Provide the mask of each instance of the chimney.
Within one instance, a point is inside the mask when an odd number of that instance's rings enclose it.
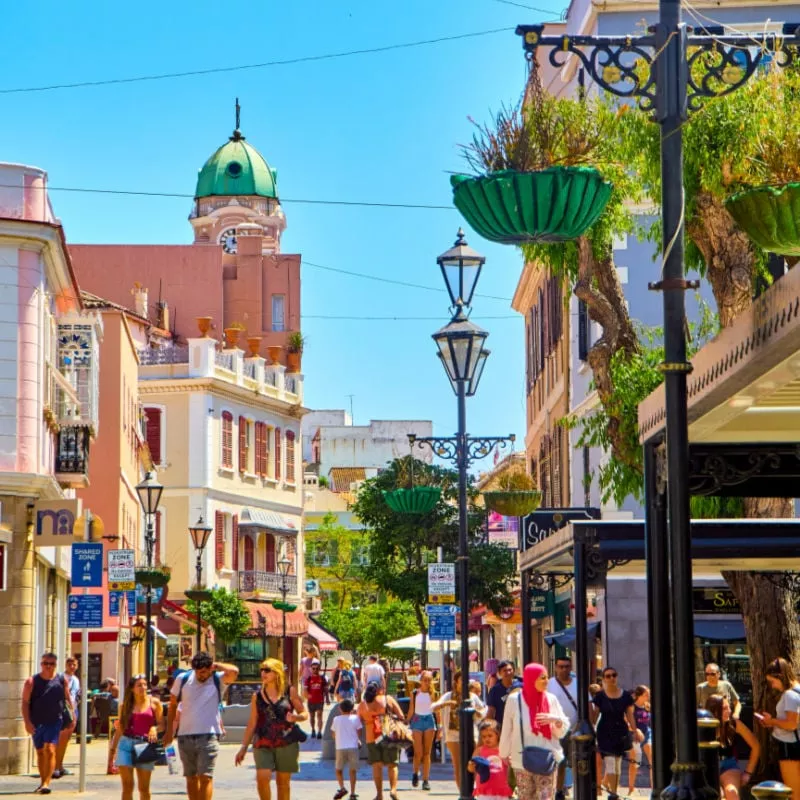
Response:
[[[134,310],[140,317],[148,318],[148,290],[139,283],[135,282],[132,292],[134,299]]]

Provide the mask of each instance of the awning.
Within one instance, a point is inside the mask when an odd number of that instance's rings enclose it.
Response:
[[[192,630],[196,630],[196,615],[189,612],[186,608],[167,599],[162,601],[162,613],[167,617],[183,625],[189,626]],[[209,623],[201,617],[201,624],[204,629],[208,629]]]
[[[700,639],[718,641],[730,642],[745,641],[745,630],[743,621],[740,619],[726,619],[722,620],[710,619],[694,619],[694,635]]]
[[[251,635],[263,635],[264,631],[266,636],[283,637],[283,622],[284,612],[273,607],[272,603],[246,601],[246,605],[250,614],[252,622]],[[298,637],[306,635],[309,630],[309,621],[304,611],[299,608],[291,612],[285,612],[286,626],[286,636],[291,637]]]
[[[263,528],[287,534],[291,533],[296,534],[298,531],[298,526],[294,521],[279,513],[269,510],[246,507],[242,509],[239,520],[239,528],[246,528],[250,527],[259,528]]]
[[[316,641],[321,651],[334,651],[338,650],[340,644],[336,637],[312,619],[308,620],[308,635]]]
[[[418,633],[398,640],[387,642],[384,646],[390,649],[409,649],[419,651],[422,649],[422,634]],[[426,652],[438,652],[440,649],[440,645],[444,644],[445,650],[449,646],[450,651],[460,650],[460,638],[452,640],[449,642],[431,641],[428,637],[426,640]],[[472,634],[469,638],[469,644],[470,648],[477,648],[478,644],[478,637]]]
[[[576,630],[573,626],[572,627],[550,634],[544,636],[544,640],[549,646],[558,645],[567,649],[575,650],[576,642]],[[597,622],[591,622],[587,624],[587,634],[589,638],[597,637],[601,622]]]

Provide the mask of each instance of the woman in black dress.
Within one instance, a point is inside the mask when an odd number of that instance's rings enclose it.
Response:
[[[604,780],[609,790],[609,800],[616,800],[620,773],[622,756],[627,753],[629,758],[633,758],[633,743],[635,738],[641,741],[644,737],[637,728],[634,715],[635,702],[631,693],[618,686],[616,669],[607,666],[602,672],[603,689],[593,697],[592,722],[596,724],[598,750],[602,756],[605,776]]]

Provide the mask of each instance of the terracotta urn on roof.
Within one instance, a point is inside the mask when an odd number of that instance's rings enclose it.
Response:
[[[280,365],[280,360],[281,352],[283,348],[279,346],[268,346],[267,350],[269,355],[271,365]]]
[[[259,356],[260,344],[263,337],[248,337],[247,341],[249,350],[249,357],[254,358]]]
[[[208,316],[197,316],[196,321],[201,337],[206,338],[211,327],[212,317]]]

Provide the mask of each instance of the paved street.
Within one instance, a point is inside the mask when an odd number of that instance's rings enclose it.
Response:
[[[53,782],[53,797],[74,797],[115,798],[119,796],[120,784],[118,776],[105,776],[107,740],[98,740],[88,746],[88,765],[87,792],[83,795],[78,794],[78,747],[71,746],[67,756],[67,768],[75,774]],[[293,796],[301,800],[330,800],[336,788],[332,762],[320,760],[321,741],[309,741],[302,745],[301,770],[293,782]],[[250,756],[246,767],[236,768],[232,764],[239,745],[230,744],[222,746],[217,768],[215,798],[256,797],[254,768]],[[401,798],[435,799],[456,797],[450,765],[434,765],[432,776],[432,791],[428,792],[412,789],[410,784],[411,768],[410,764],[401,764],[399,793]],[[152,795],[159,800],[176,800],[186,797],[183,778],[169,775],[166,768],[158,768],[152,782]],[[38,784],[37,776],[0,776],[0,797],[29,797]],[[371,800],[375,795],[369,767],[363,761],[359,776],[358,794],[361,800]]]

